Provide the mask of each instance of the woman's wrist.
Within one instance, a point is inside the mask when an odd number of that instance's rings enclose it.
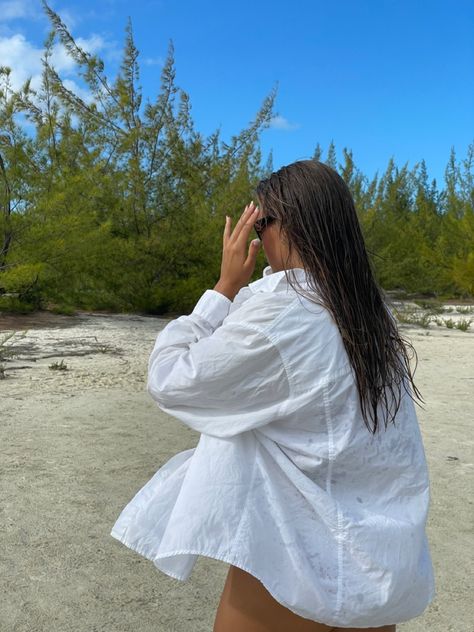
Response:
[[[225,284],[220,281],[219,280],[213,289],[221,293],[225,296],[231,300],[234,300],[235,297],[238,292],[238,290],[236,290]]]

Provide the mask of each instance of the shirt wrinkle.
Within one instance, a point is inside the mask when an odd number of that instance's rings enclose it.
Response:
[[[160,410],[199,434],[197,445],[170,457],[124,507],[111,529],[111,536],[150,561],[162,572],[183,582],[189,578],[199,554],[235,565],[256,576],[279,603],[301,616],[334,627],[374,627],[402,623],[420,615],[435,597],[434,573],[425,529],[431,497],[425,452],[409,384],[404,392],[394,425],[373,435],[364,424],[355,375],[337,325],[324,305],[314,312],[305,308],[309,301],[287,282],[285,273],[266,266],[261,277],[242,288],[232,300],[214,289],[206,289],[190,314],[173,319],[158,333],[148,361],[147,392]],[[309,290],[311,279],[302,267],[286,271]],[[379,402],[378,419],[385,417]]]

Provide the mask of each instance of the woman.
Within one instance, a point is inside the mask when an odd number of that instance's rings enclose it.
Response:
[[[395,632],[396,624],[420,615],[434,597],[433,571],[425,529],[429,503],[429,477],[410,386],[416,394],[405,343],[374,279],[350,191],[338,173],[320,161],[303,160],[284,167],[258,184],[255,197],[260,204],[247,206],[232,232],[230,217],[225,222],[221,276],[214,288],[205,290],[191,314],[172,320],[158,335],[149,360],[147,390],[160,408],[200,433],[199,445],[173,456],[135,496],[120,515],[110,535],[156,564],[165,573],[183,581],[188,578],[199,554],[231,564],[214,621],[214,632],[319,632],[337,630]],[[251,283],[259,242],[246,246],[253,227],[259,235],[268,263],[261,278]]]

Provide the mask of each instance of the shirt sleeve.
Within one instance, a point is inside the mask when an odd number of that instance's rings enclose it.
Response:
[[[147,390],[161,410],[175,417],[196,431],[222,438],[232,436],[265,425],[281,416],[290,395],[289,382],[281,356],[274,344],[261,330],[242,319],[233,319],[223,322],[230,309],[232,301],[216,290],[206,290],[199,300],[191,314],[179,317],[167,324],[158,335],[149,359]]]

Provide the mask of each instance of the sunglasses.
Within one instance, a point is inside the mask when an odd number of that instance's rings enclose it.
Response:
[[[255,221],[254,226],[255,231],[259,239],[261,239],[261,237],[266,227],[276,220],[278,218],[271,216],[268,215],[261,218]]]

